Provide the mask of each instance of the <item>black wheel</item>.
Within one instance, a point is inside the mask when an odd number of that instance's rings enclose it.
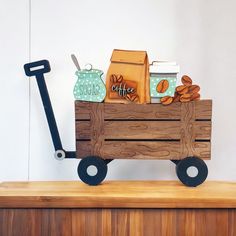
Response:
[[[102,182],[105,178],[107,173],[107,166],[106,162],[102,159],[98,157],[94,156],[90,156],[83,158],[80,162],[77,169],[80,179],[85,183],[89,185],[97,185]],[[89,173],[89,168],[91,168],[92,166],[95,170],[95,173]]]
[[[203,160],[197,157],[186,157],[186,158],[178,162],[178,163],[176,166],[176,173],[180,181],[187,186],[194,187],[195,187],[203,183],[206,179],[208,174],[208,170],[207,166]],[[196,176],[190,176],[188,172],[189,168],[191,168],[191,167],[195,167],[195,168],[197,171],[198,172],[194,175]]]

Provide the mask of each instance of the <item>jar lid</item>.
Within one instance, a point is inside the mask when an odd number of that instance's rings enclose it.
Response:
[[[78,76],[89,77],[101,76],[103,73],[104,72],[98,69],[93,69],[92,65],[90,64],[86,64],[85,67],[85,69],[78,71],[77,70],[75,74]]]

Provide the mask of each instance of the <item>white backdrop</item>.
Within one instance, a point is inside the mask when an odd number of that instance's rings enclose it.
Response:
[[[235,108],[236,96],[236,72],[234,59],[236,55],[236,18],[235,14],[236,2],[232,0],[178,0],[102,0],[98,1],[92,0],[49,0],[0,0],[0,100],[1,107],[0,126],[1,159],[0,170],[0,181],[15,180],[77,180],[77,167],[79,160],[72,160],[56,161],[53,156],[54,151],[35,79],[29,80],[24,74],[22,65],[26,62],[43,59],[48,59],[51,64],[52,71],[46,75],[46,79],[63,144],[66,150],[75,150],[75,140],[73,87],[76,81],[75,68],[70,59],[70,54],[75,53],[78,57],[82,67],[88,61],[96,68],[102,69],[105,73],[108,68],[110,56],[114,48],[144,50],[148,51],[150,61],[155,60],[176,60],[182,69],[180,75],[187,74],[191,76],[195,83],[201,86],[201,94],[203,98],[213,98],[213,106],[212,160],[207,162],[209,169],[209,179],[236,181],[236,112]],[[109,164],[109,169],[107,179],[176,179],[174,165],[169,161],[135,161],[115,160]]]

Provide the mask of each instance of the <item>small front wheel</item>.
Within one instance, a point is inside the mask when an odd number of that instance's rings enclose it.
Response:
[[[203,160],[197,157],[187,157],[184,159],[180,160],[176,166],[176,173],[180,181],[187,186],[194,187],[195,187],[203,183],[206,179],[208,174],[208,170],[207,166]],[[189,169],[193,167],[197,172],[194,176],[191,176],[189,173]]]
[[[96,156],[89,156],[84,158],[79,162],[78,169],[77,169],[80,179],[85,183],[89,185],[97,185],[102,182],[105,178],[107,173],[107,165],[105,161],[101,158]],[[92,170],[92,174],[91,172]]]

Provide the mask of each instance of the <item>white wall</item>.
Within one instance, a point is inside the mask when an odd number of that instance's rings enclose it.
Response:
[[[87,62],[106,72],[113,48],[148,50],[150,60],[175,60],[181,65],[181,74],[189,74],[196,84],[200,84],[202,88],[201,93],[203,98],[212,98],[214,102],[212,148],[212,160],[207,162],[209,169],[209,179],[226,180],[236,180],[236,137],[236,113],[235,109],[236,95],[235,89],[236,83],[236,74],[234,58],[236,54],[236,18],[234,10],[236,6],[235,0],[222,1],[218,0],[177,0],[118,0],[114,1],[104,0],[97,1],[93,0],[84,1],[80,0],[39,0],[0,0],[0,63],[1,81],[0,92],[1,100],[0,135],[1,149],[0,180],[78,180],[76,171],[79,160],[65,160],[61,162],[57,161],[53,158],[54,151],[36,83],[34,78],[29,79],[24,76],[22,65],[30,60],[49,59],[53,71],[46,75],[46,79],[63,144],[66,150],[75,150],[73,87],[76,81],[75,70],[70,58],[70,53],[75,53],[78,57],[82,66]],[[116,160],[109,164],[109,170],[107,179],[176,179],[174,165],[168,161],[134,161]]]
[[[24,77],[22,64],[29,59],[29,4],[27,0],[17,1],[4,1],[0,0],[0,83],[0,110],[1,108],[0,125],[0,181],[5,180],[28,179],[28,156],[29,134],[29,81]]]

